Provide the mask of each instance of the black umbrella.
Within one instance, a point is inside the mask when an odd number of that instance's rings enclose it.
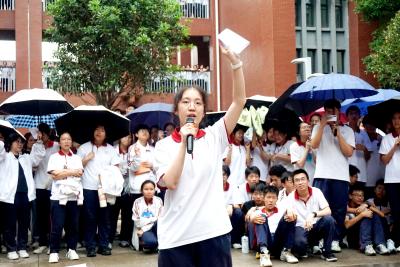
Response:
[[[216,122],[225,115],[226,111],[220,111],[216,112],[207,112],[201,124],[201,128],[205,128],[205,127],[213,125]]]
[[[294,111],[298,116],[304,116],[314,111],[323,106],[325,101],[311,100],[303,100],[293,99],[289,97],[295,89],[303,83],[296,83],[292,85],[274,102],[273,102],[269,108],[269,113],[274,114],[279,114],[280,111],[287,109]]]
[[[92,140],[95,128],[100,125],[104,127],[106,131],[107,141],[111,143],[130,134],[130,120],[125,117],[102,106],[89,106],[83,105],[74,109],[74,110],[55,120],[56,129],[59,134],[66,131],[70,133],[74,141],[81,144],[86,142]]]
[[[368,107],[368,114],[370,118],[373,125],[382,130],[385,132],[386,129],[388,124],[391,124],[392,116],[395,112],[400,112],[400,97],[398,96],[389,100],[382,102],[378,104],[374,105]]]
[[[276,128],[284,130],[290,137],[295,136],[298,131],[299,124],[302,122],[298,115],[293,111],[286,108],[281,109],[278,113],[272,113],[268,112],[265,119],[264,125],[264,129],[271,128]]]
[[[0,104],[0,110],[5,113],[9,114],[18,115],[30,115],[39,116],[51,114],[64,113],[71,111],[73,107],[62,95],[55,91],[51,89],[39,89],[24,89],[17,92],[5,100],[4,102]]]

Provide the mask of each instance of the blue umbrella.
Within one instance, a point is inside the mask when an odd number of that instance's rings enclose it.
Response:
[[[170,122],[175,123],[175,117],[173,114],[173,105],[164,103],[148,103],[141,106],[125,116],[131,120],[131,131],[134,132],[135,128],[138,124],[144,124],[148,126],[148,127],[152,127],[153,125],[157,125],[161,130],[166,123]]]
[[[51,128],[55,128],[55,124],[54,121],[63,115],[65,114],[63,113],[59,113],[61,114],[52,114],[39,116],[29,115],[12,115],[8,116],[6,120],[12,124],[15,128],[33,128],[37,127],[40,123],[44,123],[48,124]]]
[[[360,108],[361,112],[362,115],[366,115],[368,112],[367,108],[370,106],[374,105],[393,98],[393,97],[400,96],[400,92],[396,90],[390,89],[377,89],[378,93],[377,94],[372,96],[354,99],[348,99],[342,102],[342,106],[341,110],[342,112],[346,112],[347,108],[353,105],[354,105]]]
[[[325,100],[334,98],[340,100],[355,98],[359,98],[374,95],[378,92],[369,84],[363,80],[355,76],[350,75],[346,74],[340,74],[333,73],[315,77],[310,79],[301,84],[298,88],[293,91],[290,97],[295,99],[312,100]]]

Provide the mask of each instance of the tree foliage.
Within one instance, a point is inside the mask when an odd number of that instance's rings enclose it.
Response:
[[[374,74],[381,86],[385,88],[400,88],[400,59],[398,55],[400,54],[400,0],[356,0],[356,11],[362,14],[364,19],[368,21],[379,21],[379,27],[374,33],[373,39],[370,45],[371,53],[364,60],[367,72]]]
[[[50,40],[59,44],[56,57],[60,60],[52,70],[51,77],[54,89],[66,92],[78,94],[86,92],[91,92],[95,94],[99,103],[110,107],[119,94],[136,95],[140,93],[146,82],[152,77],[166,74],[174,69],[170,64],[168,60],[175,51],[175,47],[183,43],[188,35],[188,28],[180,23],[181,16],[178,1],[172,0],[56,0],[48,9],[54,20],[47,33]]]

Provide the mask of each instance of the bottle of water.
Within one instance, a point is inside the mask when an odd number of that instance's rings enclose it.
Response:
[[[245,234],[241,239],[242,253],[247,253],[245,254],[249,253],[249,241],[247,236]]]

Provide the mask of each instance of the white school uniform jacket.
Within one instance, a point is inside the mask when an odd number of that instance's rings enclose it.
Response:
[[[340,149],[337,137],[334,137],[331,129],[329,125],[325,125],[319,147],[316,151],[316,166],[315,170],[314,179],[317,178],[331,179],[345,181],[349,182],[349,162],[348,158],[344,156]],[[355,146],[355,139],[353,130],[349,127],[345,125],[338,128],[347,144],[348,144],[354,148]],[[318,123],[313,129],[312,134],[312,138],[314,138],[320,126]]]
[[[47,146],[45,146],[45,152],[46,150],[45,157],[40,162],[35,173],[34,178],[36,189],[44,189],[51,190],[52,180],[50,176],[49,176],[47,172],[47,168],[50,156],[53,154],[58,152],[60,148],[58,143],[53,141],[49,141]]]
[[[91,142],[87,142],[80,146],[77,153],[82,159],[88,154],[93,151],[95,154],[94,158],[88,162],[84,168],[84,172],[82,177],[82,181],[83,189],[92,190],[98,190],[99,184],[99,175],[104,168],[104,167],[112,165],[117,165],[121,162],[115,150],[112,145],[106,144],[102,145],[98,147]]]
[[[400,183],[400,149],[398,148],[397,148],[394,153],[392,158],[386,166],[385,172],[385,176],[384,180],[385,184],[388,183]],[[395,144],[397,136],[393,136],[393,133],[390,133],[383,137],[383,138],[379,152],[380,154],[385,155],[389,153],[389,152]]]
[[[150,171],[142,174],[134,174],[139,168],[140,164],[145,161],[153,164],[154,169],[154,148],[148,144],[145,146],[141,145],[140,142],[136,142],[136,143],[130,146],[128,150],[128,155],[129,177],[129,181],[130,193],[135,194],[139,194],[141,193],[140,189],[142,184],[145,180],[150,180],[156,183],[156,177],[154,171]],[[137,151],[135,151],[135,147]]]
[[[161,198],[154,196],[150,204],[146,202],[143,196],[135,200],[132,210],[132,219],[134,222],[134,229],[132,239],[132,243],[135,249],[139,251],[139,239],[137,233],[140,228],[144,232],[150,230],[158,219],[162,210],[163,204]]]
[[[369,187],[375,187],[377,181],[380,179],[384,178],[385,174],[385,167],[380,159],[379,148],[380,150],[381,141],[382,139],[380,135],[378,139],[379,140],[369,140],[369,144],[371,156],[369,160],[367,162],[367,181],[366,186]]]
[[[176,190],[167,190],[164,201],[164,207],[157,225],[158,229],[159,249],[167,249],[205,240],[226,234],[230,232],[232,228],[226,209],[223,192],[222,167],[222,155],[228,144],[228,138],[225,126],[224,120],[222,118],[212,126],[207,127],[204,131],[200,129],[194,141],[194,149],[192,155],[186,154],[182,173],[177,186]],[[179,149],[180,143],[180,135],[176,130],[172,135],[157,142],[155,150],[155,167],[159,186],[165,186],[163,180],[163,176],[175,159]]]
[[[18,159],[10,152],[6,152],[4,148],[4,143],[0,140],[0,170],[2,178],[0,181],[0,202],[6,202],[4,203],[14,204],[14,200],[17,188],[18,182],[19,162],[24,170],[24,174],[26,179],[28,190],[28,197],[29,201],[33,201],[36,197],[35,188],[32,172],[32,168],[37,166],[42,159],[44,158],[45,154],[45,149],[43,144],[35,143],[33,146],[30,154],[26,154],[20,155]]]
[[[294,170],[300,169],[299,168],[299,167],[296,163],[302,158],[306,150],[306,146],[299,141],[296,141],[291,144],[290,149],[291,162],[292,162]],[[314,155],[312,151],[309,151],[303,169],[305,169],[309,177],[310,184],[314,183],[313,182],[314,175],[315,171],[315,166]]]
[[[232,186],[236,187],[245,182],[246,182],[245,176],[246,164],[246,151],[245,146],[241,145],[232,144],[231,162],[229,166],[231,173],[228,179],[228,181]],[[230,148],[226,147],[223,155],[223,159],[225,159],[228,153],[229,149]]]
[[[360,171],[358,175],[358,181],[361,182],[367,182],[367,162],[365,159],[364,155],[364,151],[362,151],[354,149],[353,154],[349,159],[349,164],[351,164],[357,167]],[[354,132],[355,138],[355,144],[361,144],[365,146],[366,146],[367,150],[371,152],[370,141],[368,135],[364,130],[360,130],[359,132]]]
[[[51,195],[50,199],[58,201],[62,200],[83,202],[82,185],[81,178],[79,177],[70,176],[63,180],[53,180],[51,190]],[[51,155],[49,159],[47,169],[47,173],[57,170],[68,169],[79,169],[83,170],[82,160],[79,156],[72,153],[64,154],[60,149],[59,151]],[[66,186],[70,187],[74,193],[66,194],[64,189],[62,188]],[[48,174],[50,177],[52,175]]]
[[[291,140],[287,140],[284,144],[280,146],[276,144],[275,145],[275,149],[273,153],[276,154],[282,154],[291,156],[290,155],[290,150],[291,144],[294,142]],[[274,160],[276,161],[271,161],[271,166],[280,165],[281,165],[286,168],[287,171],[293,171],[293,164],[290,162],[285,161],[281,160]]]
[[[261,157],[261,152],[259,147],[255,147],[253,151],[252,152],[252,165],[258,167],[260,171],[260,180],[265,182],[268,176],[268,170],[269,160],[264,161]],[[265,151],[267,150],[267,146],[263,146],[263,150]]]

